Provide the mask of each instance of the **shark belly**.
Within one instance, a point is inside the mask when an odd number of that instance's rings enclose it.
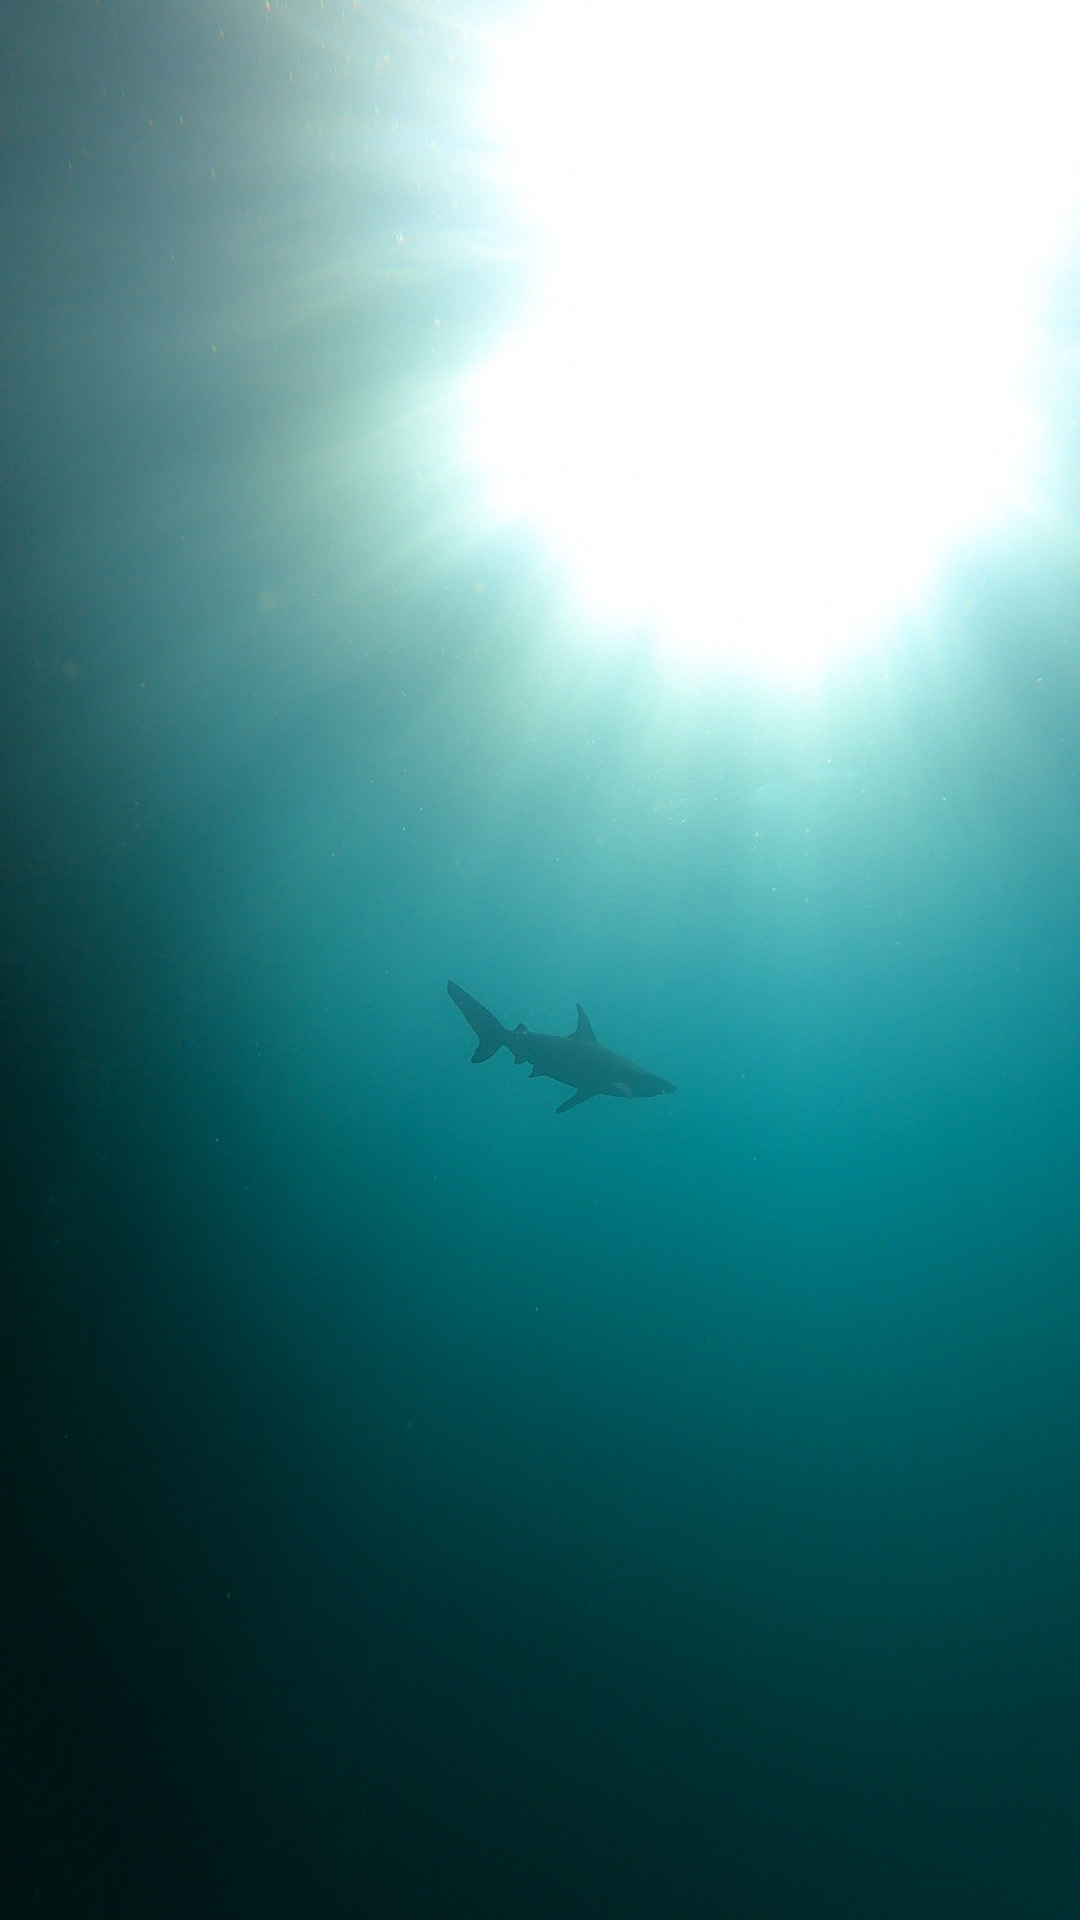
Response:
[[[532,1067],[531,1077],[548,1077],[561,1084],[580,1088],[586,1083],[581,1074],[579,1060],[575,1057],[577,1050],[571,1049],[566,1042],[555,1036],[529,1035],[527,1046],[523,1048],[523,1057]]]

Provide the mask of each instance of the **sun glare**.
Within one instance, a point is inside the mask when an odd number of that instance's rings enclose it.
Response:
[[[580,599],[600,626],[651,630],[668,652],[785,675],[813,674],[919,600],[950,548],[1031,503],[1039,434],[1029,395],[1046,271],[1068,240],[1080,169],[1080,118],[1075,103],[1080,8],[1032,1],[986,8],[950,0],[867,7],[863,0],[745,7],[636,0],[544,0],[494,48],[490,95],[508,180],[537,242],[534,302],[524,327],[476,377],[470,401],[473,441],[495,513],[533,522],[564,558]]]

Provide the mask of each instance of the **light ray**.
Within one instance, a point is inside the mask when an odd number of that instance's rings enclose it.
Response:
[[[1080,11],[1043,2],[978,10],[965,0],[870,8],[843,0],[740,8],[601,0],[547,0],[497,46],[490,89],[508,177],[538,238],[540,269],[528,323],[478,375],[471,396],[473,444],[496,514],[533,521],[564,557],[581,599],[602,627],[652,629],[669,652],[798,678],[880,633],[899,609],[915,605],[952,547],[1034,503],[1038,468],[1037,415],[1030,395],[1045,274],[1068,237],[1080,174],[1080,121],[1072,96],[1080,43]]]

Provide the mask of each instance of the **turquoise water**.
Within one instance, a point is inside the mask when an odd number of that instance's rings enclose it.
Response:
[[[454,455],[445,395],[520,307],[529,261],[468,129],[466,81],[427,106],[437,27],[414,16],[200,10],[175,18],[54,6],[8,45],[24,81],[9,129],[3,753],[5,1152],[13,1261],[2,1310],[8,1599],[3,1723],[6,1910],[47,1915],[381,1915],[1068,1916],[1079,1909],[1077,965],[1080,762],[1072,281],[1065,274],[1047,353],[1054,514],[959,556],[932,609],[811,693],[680,678],[643,634],[600,645],[527,531],[485,527]],[[566,1091],[499,1056],[477,1067],[448,975],[509,1024],[569,1033],[581,1001],[602,1041],[676,1083],[674,1096],[553,1113]]]

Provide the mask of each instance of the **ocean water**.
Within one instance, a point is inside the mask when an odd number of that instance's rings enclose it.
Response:
[[[454,446],[453,386],[519,312],[531,265],[468,117],[479,9],[465,23],[394,9],[49,5],[6,22],[3,743],[4,1597],[0,1886],[6,1914],[90,1916],[677,1916],[1064,1920],[1080,1911],[1080,1321],[1077,1162],[1080,779],[1074,277],[1062,274],[1044,385],[1055,478],[1051,514],[958,555],[930,612],[811,691],[674,672],[645,633],[598,642],[535,536],[485,524]],[[553,1111],[566,1091],[499,1056],[478,1067],[448,976],[511,1024],[568,1033],[582,1002],[601,1040],[677,1084],[673,1097]]]

